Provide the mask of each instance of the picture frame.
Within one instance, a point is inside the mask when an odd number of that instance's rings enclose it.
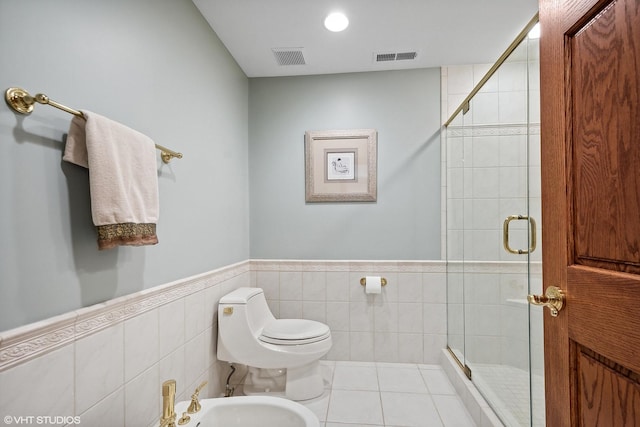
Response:
[[[373,129],[353,129],[344,130],[305,131],[305,190],[306,202],[377,202],[377,131]]]

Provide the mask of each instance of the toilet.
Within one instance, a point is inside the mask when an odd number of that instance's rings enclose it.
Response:
[[[276,319],[269,309],[262,289],[244,287],[236,289],[219,300],[217,358],[222,361],[247,365],[249,369],[245,384],[245,394],[258,393],[262,392],[266,394],[277,391],[279,385],[283,386],[284,397],[297,401],[310,399],[323,395],[324,385],[318,360],[329,351],[332,345],[331,333],[328,326],[320,322],[302,319]]]

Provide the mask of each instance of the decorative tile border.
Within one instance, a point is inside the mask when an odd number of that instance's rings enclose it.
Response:
[[[209,272],[155,287],[88,307],[79,309],[65,314],[0,333],[0,372],[11,368],[87,336],[153,309],[225,281],[250,271],[250,261],[245,261]]]
[[[44,354],[72,342],[75,338],[75,330],[74,326],[75,318],[75,313],[70,313],[65,315],[56,317],[47,321],[40,322],[13,330],[15,333],[8,332],[0,342],[0,372],[8,368],[33,358],[40,354]]]

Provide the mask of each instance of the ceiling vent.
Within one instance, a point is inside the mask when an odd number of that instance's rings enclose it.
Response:
[[[396,57],[396,54],[394,53],[388,53],[384,54],[377,54],[375,55],[376,59],[376,62],[393,61],[395,61]]]
[[[377,62],[399,61],[404,60],[414,60],[417,56],[417,51],[405,51],[407,52],[381,53],[374,53],[374,61]]]
[[[272,48],[272,51],[277,62],[279,66],[298,65],[304,65],[306,64],[302,48]]]

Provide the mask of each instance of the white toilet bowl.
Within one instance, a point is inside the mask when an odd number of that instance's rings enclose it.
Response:
[[[292,400],[305,400],[320,396],[323,392],[324,386],[318,360],[330,350],[332,343],[330,330],[327,325],[315,321],[300,319],[276,319],[269,309],[265,299],[263,290],[259,288],[240,288],[220,298],[218,317],[218,339],[217,356],[219,360],[243,364],[253,368],[270,369],[286,369],[286,375],[284,396]],[[248,378],[259,376],[254,371]]]

